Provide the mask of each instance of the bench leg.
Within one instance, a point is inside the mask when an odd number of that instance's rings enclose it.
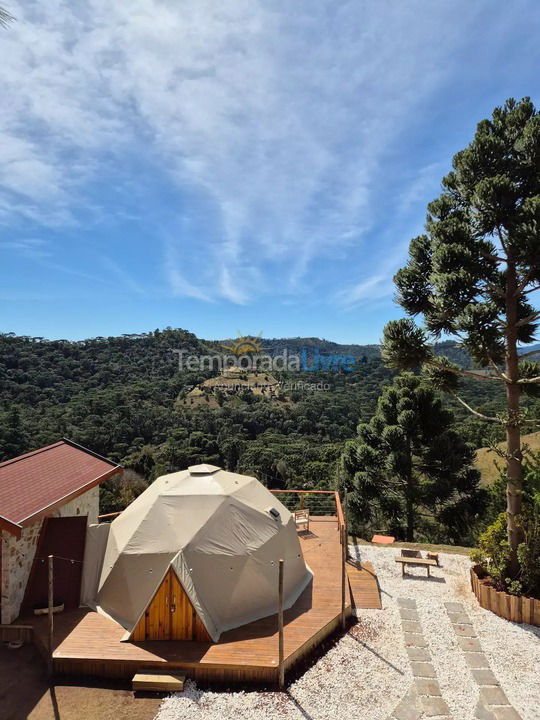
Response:
[[[401,563],[402,569],[402,577],[406,576],[405,575],[405,564],[403,563]]]
[[[428,565],[426,565],[427,571],[427,577],[430,578],[430,566]]]

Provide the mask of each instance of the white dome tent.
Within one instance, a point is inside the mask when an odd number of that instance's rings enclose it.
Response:
[[[204,639],[217,642],[223,632],[276,613],[279,558],[284,560],[284,608],[290,608],[313,578],[304,561],[294,519],[289,511],[255,478],[228,472],[211,465],[198,465],[182,471],[160,477],[111,523],[101,574],[95,607],[121,624],[127,630],[124,639]]]

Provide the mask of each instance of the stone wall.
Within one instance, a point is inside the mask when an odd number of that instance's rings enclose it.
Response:
[[[2,567],[1,588],[2,597],[1,610],[1,623],[6,624],[10,623],[17,618],[24,595],[36,549],[38,539],[42,524],[42,519],[23,529],[21,538],[17,539],[9,533],[2,531],[1,536]],[[99,486],[97,486],[53,512],[51,517],[61,517],[83,515],[88,515],[88,523],[96,523],[99,511]]]

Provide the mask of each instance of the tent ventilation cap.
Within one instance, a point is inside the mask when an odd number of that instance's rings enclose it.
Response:
[[[219,467],[207,464],[201,464],[199,465],[195,465],[188,468],[190,475],[207,475],[212,474],[220,470]]]

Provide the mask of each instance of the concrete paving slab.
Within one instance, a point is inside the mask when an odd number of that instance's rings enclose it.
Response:
[[[470,652],[463,655],[466,661],[470,668],[489,668],[489,664],[487,659],[484,653],[476,652]]]
[[[435,678],[436,676],[434,668],[431,663],[423,662],[411,662],[411,667],[414,677],[431,678]]]
[[[425,639],[422,635],[411,633],[404,633],[404,638],[406,646],[411,647],[420,647],[424,648],[428,647],[427,641]]]

